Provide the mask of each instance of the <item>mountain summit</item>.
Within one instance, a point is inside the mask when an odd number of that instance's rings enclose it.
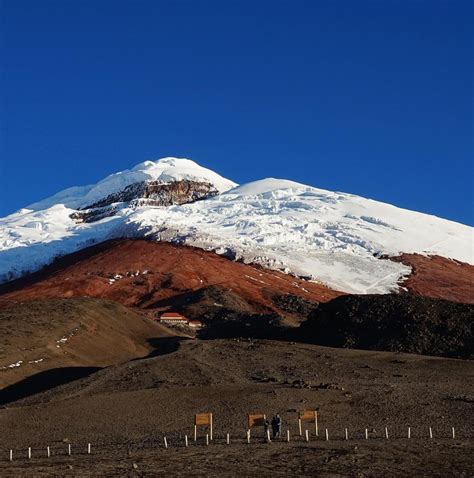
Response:
[[[61,256],[109,239],[124,238],[144,238],[193,246],[219,253],[228,257],[292,273],[323,283],[336,290],[359,293],[384,293],[398,289],[400,281],[412,272],[412,268],[399,262],[381,259],[387,256],[397,256],[402,253],[440,256],[472,264],[472,227],[349,194],[328,191],[290,181],[270,178],[239,185],[187,159],[165,158],[157,161],[145,161],[132,169],[113,174],[93,185],[69,188],[47,199],[38,202],[0,220],[0,281],[4,282],[37,270]]]
[[[192,160],[181,158],[167,157],[156,161],[147,161],[137,164],[134,168],[116,173],[108,176],[96,184],[82,187],[72,187],[58,193],[49,198],[30,205],[27,209],[37,210],[47,208],[59,203],[71,209],[81,209],[100,201],[110,196],[124,191],[127,187],[148,182],[154,182],[164,184],[184,180],[211,184],[217,192],[223,192],[238,185],[224,178],[212,171],[200,166]]]

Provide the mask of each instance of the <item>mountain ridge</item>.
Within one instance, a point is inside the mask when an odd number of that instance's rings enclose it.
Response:
[[[0,220],[0,282],[5,282],[40,269],[58,257],[107,240],[121,238],[142,238],[192,246],[215,252],[231,258],[296,275],[326,284],[330,288],[350,293],[384,293],[396,291],[413,270],[401,262],[381,261],[380,257],[408,254],[436,255],[474,264],[472,249],[473,228],[425,214],[406,210],[351,194],[327,191],[286,180],[270,178],[239,185],[187,159],[164,158],[157,161],[146,161],[129,170],[111,175],[94,185],[81,188],[70,188]],[[154,203],[147,195],[153,187],[157,191],[174,190],[181,181],[193,185],[184,196],[170,194]],[[77,219],[91,209],[97,220],[79,223]],[[103,210],[90,207],[107,203]]]

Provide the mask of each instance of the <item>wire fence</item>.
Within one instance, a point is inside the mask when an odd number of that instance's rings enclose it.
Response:
[[[433,428],[429,427],[385,427],[377,429],[372,428],[360,429],[346,427],[335,429],[322,428],[317,431],[309,428],[303,428],[300,432],[292,433],[290,428],[282,428],[280,437],[274,437],[270,430],[263,431],[260,427],[241,433],[222,433],[216,434],[211,438],[208,433],[195,436],[193,434],[180,436],[176,435],[167,436],[164,433],[160,439],[148,440],[128,440],[103,443],[81,442],[52,442],[43,446],[12,447],[1,453],[0,461],[20,461],[39,459],[50,459],[56,457],[99,455],[114,452],[122,452],[128,455],[141,451],[160,450],[201,447],[262,444],[299,442],[299,444],[333,442],[341,443],[360,442],[371,443],[375,442],[406,441],[433,441],[472,440],[472,435],[468,436],[464,433],[458,434],[454,427]]]

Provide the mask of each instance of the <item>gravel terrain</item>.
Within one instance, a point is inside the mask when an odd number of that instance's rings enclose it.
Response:
[[[338,349],[294,343],[262,340],[218,340],[206,341],[164,337],[155,341],[155,349],[149,357],[105,368],[84,378],[8,404],[0,412],[0,427],[9,432],[0,436],[0,475],[8,476],[177,476],[183,473],[210,476],[262,475],[301,476],[474,476],[474,362],[396,353]],[[244,442],[247,413],[282,414],[285,434],[289,428],[292,439],[290,443],[263,443],[262,429],[253,429],[251,445]],[[184,435],[192,436],[194,412],[213,412],[215,442],[207,448],[204,443],[205,429],[199,430],[199,446],[184,447]],[[316,442],[312,423],[307,425],[312,437],[309,444],[298,438],[297,411],[302,409],[319,409],[319,437]],[[46,445],[52,446],[53,457],[48,460],[45,455]],[[26,447],[32,447],[33,460],[26,460]],[[14,462],[7,462],[9,448],[14,450]],[[232,437],[230,447],[223,442],[226,432]],[[93,455],[86,455],[86,445],[93,443]],[[350,441],[344,441],[344,428],[348,428]],[[69,443],[72,447],[72,457],[65,454]],[[430,425],[435,436],[431,441],[428,436]],[[168,440],[170,448],[164,449],[163,436]],[[384,438],[385,426],[389,431],[389,441]],[[330,441],[324,441],[326,427]],[[411,440],[406,437],[411,426]]]

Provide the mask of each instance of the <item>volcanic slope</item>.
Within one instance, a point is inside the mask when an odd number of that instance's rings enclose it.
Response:
[[[7,386],[33,376],[38,378],[25,383],[25,393],[33,393],[37,387],[41,388],[41,383],[49,382],[48,386],[80,376],[99,368],[146,356],[154,349],[153,344],[158,340],[169,336],[167,329],[116,302],[85,298],[72,298],[74,299],[41,300],[15,305],[0,309],[0,388]],[[6,401],[9,396],[8,388],[1,392],[1,401]]]
[[[322,304],[309,314],[309,319],[302,324],[295,334],[295,339],[328,346],[415,353],[466,359],[474,359],[474,305],[454,302],[441,299],[429,298],[406,293],[400,294],[345,296],[337,298],[326,304]]]
[[[442,256],[474,265],[472,250],[473,228],[433,216],[404,209],[350,194],[324,190],[282,179],[267,178],[238,186],[233,182],[187,159],[164,158],[157,161],[147,161],[127,170],[113,174],[93,185],[70,188],[0,219],[0,282],[5,282],[38,270],[58,257],[107,240],[127,237],[145,238],[194,246],[248,262],[310,278],[347,293],[373,294],[397,291],[401,281],[410,274],[411,268],[402,263],[379,259],[404,253]]]
[[[142,240],[115,240],[103,243],[64,257],[39,272],[18,280],[0,286],[0,306],[36,299],[80,297],[84,296],[114,300],[124,305],[153,310],[175,310],[175,306],[183,307],[190,292],[211,290],[219,292],[223,302],[233,302],[230,308],[246,314],[278,312],[290,321],[299,319],[275,305],[274,297],[283,294],[290,294],[312,302],[324,302],[342,294],[319,284],[298,279],[293,276],[255,266],[232,261],[213,253],[190,247]],[[208,305],[219,308],[229,304],[214,301]],[[216,294],[201,294],[204,300]]]
[[[464,303],[474,304],[474,266],[467,263],[445,258],[438,256],[426,256],[419,254],[402,254],[399,256],[391,258],[391,260],[402,263],[412,268],[411,274],[403,281],[401,285],[413,294]]]

